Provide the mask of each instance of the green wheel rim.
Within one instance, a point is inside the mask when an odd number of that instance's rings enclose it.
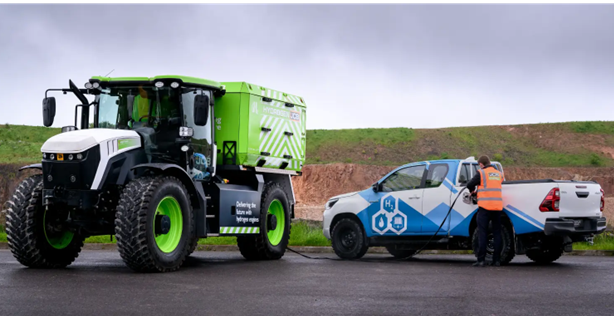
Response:
[[[277,224],[276,229],[269,231],[267,227],[267,234],[269,241],[273,246],[277,246],[281,241],[284,233],[285,225],[285,214],[282,203],[277,199],[272,201],[268,209],[268,213],[276,216],[277,220]]]
[[[47,235],[46,226],[47,223],[46,220],[47,211],[45,210],[43,217],[43,229],[45,237],[47,241],[53,248],[58,249],[64,249],[70,244],[74,237],[74,233],[70,231],[64,231],[60,233],[48,234]]]
[[[157,207],[153,222],[152,224],[155,237],[156,244],[161,251],[165,253],[171,253],[176,249],[180,242],[183,228],[183,221],[181,208],[177,200],[171,196],[167,196],[161,200]],[[169,217],[170,221],[170,228],[168,233],[166,234],[155,235],[155,217],[158,215],[165,215]]]

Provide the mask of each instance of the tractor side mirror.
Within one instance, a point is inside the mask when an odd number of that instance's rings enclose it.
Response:
[[[54,119],[56,110],[56,105],[55,98],[53,97],[48,97],[43,99],[43,120],[44,126],[49,127],[53,124]]]
[[[194,99],[194,112],[193,110],[194,118],[194,122],[196,126],[204,126],[207,124],[209,112],[210,100],[207,95],[196,95]]]

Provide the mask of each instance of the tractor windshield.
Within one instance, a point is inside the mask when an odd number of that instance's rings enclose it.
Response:
[[[159,88],[152,86],[122,86],[120,87],[111,87],[101,90],[98,101],[98,128],[133,129],[146,126],[157,129],[159,124],[177,125],[181,125],[180,94],[173,89],[165,87]]]

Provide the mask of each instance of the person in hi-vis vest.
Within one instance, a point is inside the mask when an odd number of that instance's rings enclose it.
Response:
[[[477,255],[477,261],[473,266],[485,266],[488,224],[492,221],[492,231],[494,239],[494,251],[492,260],[492,264],[496,266],[500,266],[500,258],[502,242],[501,235],[501,215],[503,211],[502,188],[502,183],[504,178],[502,173],[491,165],[489,157],[485,156],[481,156],[478,160],[480,168],[475,176],[467,183],[467,189],[474,194],[477,186],[477,197],[478,209],[477,218],[479,246]]]

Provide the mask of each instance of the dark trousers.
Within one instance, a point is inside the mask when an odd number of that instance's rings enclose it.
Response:
[[[493,262],[500,260],[501,249],[502,245],[501,232],[501,215],[502,211],[490,211],[480,207],[478,211],[478,216],[477,220],[478,228],[478,234],[479,246],[477,255],[478,261],[484,261],[486,255],[488,226],[489,222],[492,222],[492,231],[494,239],[494,247]]]

